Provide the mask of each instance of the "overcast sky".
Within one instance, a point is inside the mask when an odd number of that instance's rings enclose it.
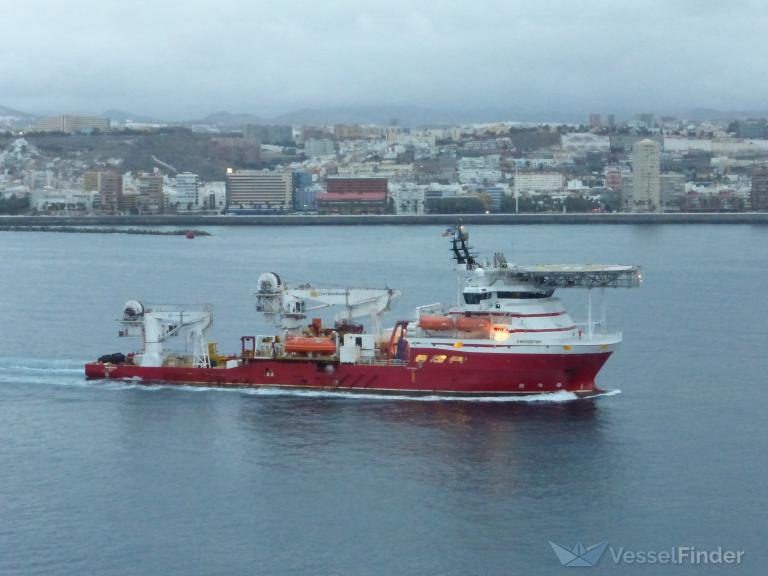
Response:
[[[220,110],[270,115],[306,107],[391,104],[454,109],[502,108],[524,112],[551,110],[582,115],[589,112],[676,111],[705,107],[727,110],[767,110],[768,2],[743,0],[625,1],[621,0],[373,1],[150,0],[2,0],[2,27],[0,35],[0,104],[32,113],[81,112],[98,113],[115,108],[172,119],[198,117]]]

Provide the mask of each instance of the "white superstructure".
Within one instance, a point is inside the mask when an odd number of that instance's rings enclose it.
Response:
[[[455,348],[457,341],[464,351],[549,354],[572,350],[585,353],[614,349],[621,341],[621,333],[607,331],[604,302],[602,298],[599,312],[593,315],[592,290],[605,288],[636,287],[641,283],[640,269],[636,266],[604,265],[510,265],[502,253],[498,253],[491,259],[480,263],[470,252],[467,233],[460,227],[454,234],[452,245],[458,278],[457,304],[446,309],[439,303],[416,308],[415,332],[409,331],[408,342],[415,347]],[[553,292],[558,288],[584,288],[588,294],[588,317],[585,323],[576,323]]]

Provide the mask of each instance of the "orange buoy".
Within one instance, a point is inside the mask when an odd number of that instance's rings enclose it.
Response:
[[[444,316],[421,316],[418,323],[419,327],[426,330],[441,331],[449,331],[454,329],[454,322],[452,318]]]
[[[456,319],[455,323],[457,330],[465,332],[490,332],[492,325],[490,318],[474,317],[467,317],[463,316]]]
[[[328,338],[318,337],[296,337],[290,336],[286,339],[285,346],[285,351],[289,353],[318,353],[328,355],[333,355],[336,351],[336,344],[334,340]]]

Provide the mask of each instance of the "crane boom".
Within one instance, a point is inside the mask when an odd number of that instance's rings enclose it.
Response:
[[[263,273],[259,279],[259,287],[256,293],[257,303],[256,308],[269,319],[289,330],[298,329],[303,323],[309,312],[330,307],[339,307],[334,320],[349,320],[357,318],[370,317],[377,325],[381,315],[390,310],[391,306],[401,295],[400,291],[388,288],[359,288],[349,287],[321,288],[306,284],[292,288],[282,282],[278,275],[271,273]]]

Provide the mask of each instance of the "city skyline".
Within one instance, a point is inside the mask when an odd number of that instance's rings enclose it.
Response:
[[[743,1],[725,6],[712,2],[639,2],[619,6],[602,0],[584,3],[550,2],[545,5],[528,2],[433,7],[403,2],[254,4],[236,1],[219,5],[192,0],[181,11],[175,3],[133,3],[128,11],[123,3],[104,1],[95,8],[79,0],[64,5],[38,0],[13,7],[9,26],[0,40],[0,72],[6,81],[0,93],[0,104],[32,114],[99,113],[116,108],[173,121],[188,120],[223,110],[273,117],[305,108],[413,107],[453,114],[505,114],[507,120],[581,118],[593,111],[626,115],[641,111],[678,114],[698,108],[763,112],[766,80],[758,74],[762,32],[768,19],[768,9],[758,2]],[[56,46],[56,59],[51,58],[50,46]]]

